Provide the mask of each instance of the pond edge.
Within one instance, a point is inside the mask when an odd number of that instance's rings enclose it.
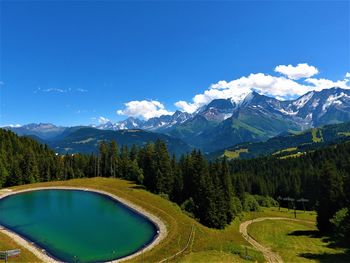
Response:
[[[40,187],[21,190],[8,192],[2,195],[0,195],[0,199],[2,199],[9,196],[26,192],[44,190],[74,190],[87,191],[104,195],[113,199],[135,212],[146,218],[152,222],[156,226],[157,230],[157,234],[155,238],[145,247],[140,249],[136,252],[122,258],[105,262],[111,262],[115,263],[124,261],[129,260],[140,255],[145,252],[149,251],[161,242],[167,235],[167,229],[165,223],[156,216],[147,211],[143,208],[125,199],[118,196],[105,191],[95,189],[91,188],[81,187],[57,186],[52,186],[48,187]],[[20,235],[12,231],[1,225],[0,226],[0,231],[5,234],[11,238],[17,243],[31,252],[41,260],[45,262],[61,262],[45,252],[45,250],[37,246],[31,241],[24,238]]]

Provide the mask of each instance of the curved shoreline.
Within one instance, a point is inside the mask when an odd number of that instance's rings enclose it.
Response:
[[[52,186],[48,187],[40,187],[8,192],[0,196],[0,200],[8,196],[18,194],[25,192],[35,191],[42,190],[74,190],[87,191],[107,196],[127,207],[127,208],[151,221],[157,228],[157,234],[153,240],[145,247],[140,249],[133,253],[127,256],[114,260],[105,262],[111,262],[115,263],[124,261],[129,260],[146,252],[150,250],[161,242],[167,235],[167,230],[165,224],[159,218],[152,214],[147,211],[141,207],[123,198],[117,196],[108,192],[91,188],[81,187],[59,186]],[[45,262],[60,262],[45,252],[45,250],[39,247],[35,246],[33,242],[29,241],[13,231],[5,227],[0,225],[0,231],[8,236],[21,246],[27,249],[31,252],[41,260]]]

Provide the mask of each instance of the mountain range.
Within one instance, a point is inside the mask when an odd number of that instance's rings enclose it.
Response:
[[[22,135],[30,135],[51,143],[65,140],[65,144],[69,144],[69,147],[59,147],[59,149],[71,148],[74,150],[77,146],[68,143],[71,134],[77,132],[82,137],[80,141],[84,141],[85,136],[81,129],[89,134],[90,138],[100,138],[101,131],[116,132],[114,137],[122,141],[122,130],[140,130],[138,138],[135,142],[140,143],[145,143],[151,133],[153,138],[167,136],[168,141],[175,140],[174,143],[181,143],[183,149],[198,148],[207,153],[213,152],[245,142],[255,142],[264,141],[284,133],[297,133],[315,127],[331,124],[335,124],[350,121],[350,90],[334,88],[317,91],[312,91],[294,100],[283,101],[253,92],[243,96],[241,100],[233,99],[216,99],[198,109],[197,111],[191,114],[185,112],[177,111],[172,115],[165,115],[146,120],[130,117],[125,120],[114,123],[108,122],[95,127],[60,127],[48,123],[30,124],[19,127],[4,127]],[[125,139],[130,144],[133,140]],[[111,133],[104,138],[109,138]],[[79,142],[79,137],[74,137]]]

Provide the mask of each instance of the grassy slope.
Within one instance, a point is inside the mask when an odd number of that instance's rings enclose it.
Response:
[[[263,262],[264,260],[262,254],[252,249],[239,233],[239,226],[240,222],[250,219],[265,216],[293,217],[292,211],[282,210],[281,212],[276,208],[265,209],[259,212],[247,213],[240,218],[236,218],[225,230],[218,230],[210,229],[201,225],[194,220],[183,213],[178,206],[156,195],[152,194],[129,182],[117,179],[97,178],[89,179],[78,179],[66,181],[43,183],[14,187],[16,190],[42,186],[72,186],[94,188],[109,192],[132,202],[142,207],[148,211],[162,219],[166,224],[168,231],[168,236],[162,243],[150,251],[144,254],[144,262],[155,262],[174,254],[183,248],[187,242],[190,232],[192,224],[194,224],[195,230],[195,234],[194,241],[185,255],[177,259],[178,262],[208,262],[208,258],[212,262],[244,262],[243,258],[239,255],[245,255],[245,247],[249,247],[248,252],[249,256],[253,257],[254,261]],[[315,221],[315,213],[308,213],[298,212],[298,218]],[[9,240],[0,235],[0,243],[7,248],[19,247],[17,245],[13,246]],[[36,261],[34,256],[23,254],[18,260],[22,262]],[[134,262],[142,262],[141,256],[132,260]]]
[[[245,249],[240,245],[248,245],[244,239],[238,234],[238,224],[229,227],[223,231],[210,229],[201,225],[197,222],[184,214],[178,206],[156,195],[152,194],[129,182],[117,179],[97,178],[90,179],[78,179],[66,181],[39,183],[31,185],[26,185],[14,187],[15,190],[46,186],[72,186],[93,188],[109,192],[132,202],[142,207],[148,211],[162,219],[166,225],[168,230],[168,236],[162,243],[150,251],[144,254],[143,259],[147,262],[155,262],[165,258],[174,254],[183,248],[187,242],[191,229],[193,223],[195,227],[195,239],[191,247],[192,251],[206,253],[209,249],[210,253],[223,250],[231,250],[234,243],[234,250],[240,252]],[[35,261],[35,258],[21,258],[21,261]],[[141,256],[131,261],[136,262],[142,262]],[[256,253],[258,258],[262,259],[261,254]],[[7,243],[7,241],[1,239],[2,243]],[[234,255],[233,258],[240,258]]]
[[[324,238],[318,236],[318,232],[315,223],[304,222],[278,221],[267,220],[262,222],[254,223],[249,226],[248,231],[251,236],[262,244],[271,248],[280,255],[285,262],[350,262],[350,258],[344,254],[345,250],[338,248],[332,248],[331,244]]]
[[[225,150],[224,155],[222,156],[226,156],[229,159],[234,159],[239,158],[240,154],[244,152],[247,153],[248,151],[248,149],[246,149],[242,148],[244,149],[240,149],[233,151]]]
[[[36,258],[36,256],[26,249],[22,248],[21,249],[21,254],[18,256],[9,258],[9,261],[12,262],[41,262],[40,260]],[[19,247],[15,241],[14,241],[6,235],[2,233],[0,233],[0,251],[10,250],[14,249],[18,249]]]

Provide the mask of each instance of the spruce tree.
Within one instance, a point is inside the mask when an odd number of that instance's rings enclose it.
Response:
[[[337,171],[334,165],[328,162],[324,166],[321,172],[320,185],[320,189],[319,202],[317,208],[317,225],[320,231],[326,232],[331,230],[331,225],[330,220],[337,211],[342,207],[343,193],[343,185],[342,178]]]

